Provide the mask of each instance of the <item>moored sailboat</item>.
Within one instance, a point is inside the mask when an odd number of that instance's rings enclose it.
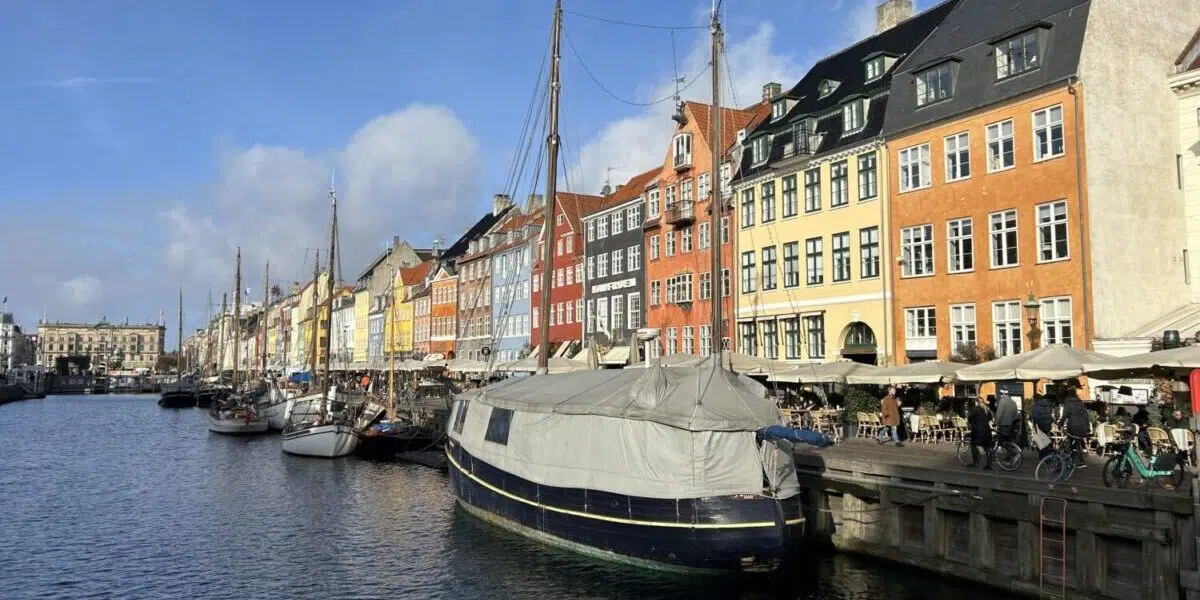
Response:
[[[233,383],[232,392],[223,399],[216,401],[208,411],[209,430],[215,433],[238,435],[243,435],[263,433],[267,431],[268,421],[266,416],[255,409],[254,393],[244,396],[238,393],[239,372],[240,320],[240,289],[241,283],[240,260],[241,256],[239,247],[236,254],[233,329]]]
[[[196,406],[197,400],[197,387],[194,381],[190,376],[185,380],[183,373],[183,364],[178,362],[176,366],[177,374],[176,381],[163,387],[158,404],[162,408],[187,408]],[[183,322],[182,289],[179,291],[178,329],[177,357],[182,357]]]

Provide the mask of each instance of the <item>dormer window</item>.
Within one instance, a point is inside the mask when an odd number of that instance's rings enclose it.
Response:
[[[752,163],[757,164],[765,162],[768,157],[768,135],[762,135],[752,140]]]
[[[866,76],[866,81],[869,82],[879,78],[884,74],[885,68],[885,56],[877,56],[865,62]]]
[[[812,154],[817,144],[816,133],[816,119],[810,117],[802,119],[793,126],[793,154],[802,155]]]
[[[1037,68],[1040,64],[1039,47],[1039,33],[1044,30],[1035,29],[1014,36],[997,43],[994,48],[994,52],[996,59],[996,79],[1000,80],[1027,72]]]
[[[787,103],[786,99],[779,99],[772,104],[772,120],[777,120],[783,117],[787,111]]]
[[[865,109],[867,100],[863,99],[856,99],[844,105],[843,110],[843,133],[853,132],[862,128],[865,124]]]
[[[827,80],[822,80],[818,86],[818,98],[824,98],[833,92],[839,86],[838,82]]]
[[[945,62],[916,74],[916,83],[917,105],[923,106],[949,98],[953,95],[953,73],[957,66],[952,62]]]
[[[747,132],[745,128],[738,130],[736,137],[736,143],[739,147],[744,143],[746,138]]]
[[[678,169],[691,166],[692,162],[692,135],[689,133],[682,133],[676,135],[673,141],[673,163],[675,168]]]

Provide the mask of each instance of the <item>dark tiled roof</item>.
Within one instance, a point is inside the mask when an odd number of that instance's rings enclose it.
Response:
[[[1089,0],[961,0],[929,38],[900,64],[891,82],[890,105],[882,133],[888,136],[1021,96],[1076,74],[1090,6]],[[1036,69],[1001,81],[996,80],[994,44],[1004,38],[1036,26],[1044,28],[1047,40],[1038,57],[1040,64]],[[958,62],[952,97],[917,108],[915,73],[949,59]]]
[[[892,65],[892,70],[868,83],[866,73],[866,59],[881,55],[902,59],[914,51],[947,16],[960,0],[948,0],[908,19],[885,31],[867,38],[839,52],[818,61],[798,83],[783,95],[797,100],[785,116],[776,120],[765,119],[747,135],[747,146],[751,139],[762,135],[775,134],[771,143],[770,158],[766,163],[752,166],[751,151],[743,152],[737,179],[749,178],[769,169],[770,163],[784,158],[784,146],[792,141],[791,127],[804,117],[817,117],[816,132],[820,140],[818,146],[810,151],[816,156],[847,148],[875,138],[883,128],[892,76],[901,61]],[[853,99],[871,98],[862,129],[844,137],[841,104]],[[818,88],[825,81],[837,83],[836,89],[821,98]],[[821,118],[832,112],[831,118]]]
[[[483,235],[499,220],[516,207],[510,205],[498,215],[490,211],[486,213],[456,241],[439,255],[438,260],[444,263],[452,262],[469,250],[469,242]]]
[[[1175,62],[1176,72],[1182,72],[1198,68],[1200,68],[1200,26],[1196,31],[1188,43],[1181,52]]]

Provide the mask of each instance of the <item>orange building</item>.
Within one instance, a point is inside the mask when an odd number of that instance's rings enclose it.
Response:
[[[714,279],[711,272],[711,240],[709,216],[712,186],[711,105],[684,101],[674,119],[678,124],[669,145],[660,175],[647,186],[646,217],[643,227],[646,233],[647,326],[659,329],[658,349],[665,354],[681,353],[707,355],[712,349],[711,325]],[[733,300],[730,287],[733,251],[729,230],[729,203],[730,161],[726,160],[721,167],[722,187],[726,207],[721,220],[722,277],[717,282],[724,291],[723,308],[726,320],[722,337],[727,341],[733,329]],[[759,121],[770,113],[770,105],[763,103],[743,109],[722,109],[720,147],[723,153],[734,145],[740,131]]]
[[[457,310],[457,293],[458,277],[452,266],[443,263],[439,265],[430,287],[431,296],[430,313],[430,353],[442,353],[447,359],[455,357]]]

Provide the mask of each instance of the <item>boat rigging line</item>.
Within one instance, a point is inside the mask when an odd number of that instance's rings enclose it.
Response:
[[[584,60],[572,41],[570,36],[564,26],[563,31],[563,37],[576,60],[591,80],[606,94],[616,101],[632,106],[643,107],[651,107],[675,99],[676,95],[686,90],[703,77],[710,67],[708,65],[674,93],[650,102],[639,102],[629,100],[618,95],[600,81]]]
[[[563,9],[563,13],[570,14],[585,19],[612,24],[640,28],[662,30],[699,30],[708,29],[708,25],[671,26],[640,23],[620,20],[597,16],[581,13],[567,9]]]

